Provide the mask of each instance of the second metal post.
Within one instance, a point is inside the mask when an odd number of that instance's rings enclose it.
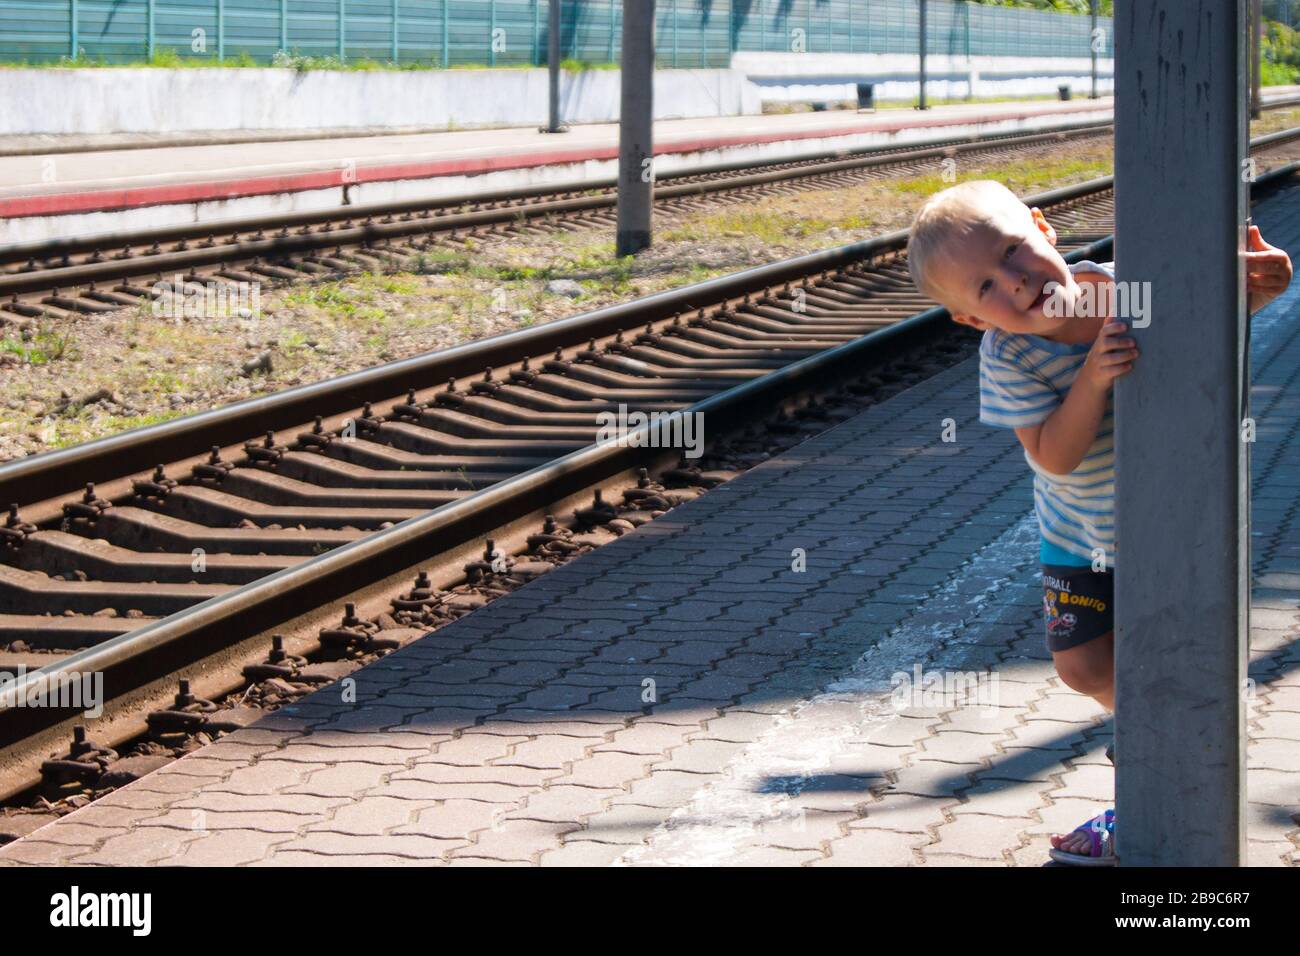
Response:
[[[653,105],[655,0],[625,0],[622,34],[620,138],[618,188],[616,253],[619,257],[637,253],[651,244],[651,230],[654,178],[653,161]]]

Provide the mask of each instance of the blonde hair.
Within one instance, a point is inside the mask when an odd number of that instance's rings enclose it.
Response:
[[[1023,203],[1004,185],[994,180],[972,180],[947,188],[929,197],[917,213],[911,228],[907,249],[909,270],[914,283],[921,293],[937,301],[942,301],[934,276],[933,261],[935,253],[946,244],[969,234],[978,226],[993,221],[999,208],[1005,209],[1010,201],[1027,210]]]

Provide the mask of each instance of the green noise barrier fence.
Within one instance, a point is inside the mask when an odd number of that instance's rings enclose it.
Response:
[[[169,63],[176,58],[242,65],[285,63],[275,55],[333,60],[344,65],[387,64],[415,67],[524,67],[546,63],[549,0],[0,0],[0,62],[39,64],[71,60],[90,64]],[[919,0],[657,0],[657,46],[659,67],[727,67],[735,51],[917,54],[919,43]],[[933,54],[1088,57],[1094,44],[1109,57],[1112,24],[1109,18],[1098,18],[1098,36],[1093,37],[1090,16],[988,6],[952,0],[930,0],[927,12],[927,51]],[[619,62],[622,0],[555,0],[562,3],[561,49],[565,58],[591,65]]]

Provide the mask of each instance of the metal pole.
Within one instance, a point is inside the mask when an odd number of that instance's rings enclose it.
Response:
[[[399,57],[399,0],[392,0],[392,20],[391,43],[391,63],[397,64]]]
[[[217,44],[218,60],[224,60],[224,0],[217,0]]]
[[[616,254],[620,257],[637,253],[651,244],[653,188],[653,87],[655,60],[655,0],[626,0],[624,7],[622,42],[620,129],[617,216]]]
[[[281,50],[287,53],[288,47],[287,24],[287,0],[280,0],[279,7],[279,31],[280,35],[279,46]]]
[[[677,8],[677,0],[670,0],[671,4],[672,49],[672,68],[678,68],[678,31]]]
[[[548,125],[540,131],[548,133],[561,133],[569,131],[560,120],[561,46],[561,19],[562,7],[561,0],[548,0],[548,60],[549,82],[549,112]]]
[[[442,0],[441,21],[441,67],[445,69],[449,67],[449,4],[448,0]]]
[[[345,6],[346,0],[338,0],[338,58],[341,64],[346,61],[346,53],[345,16],[346,10]]]
[[[919,97],[917,109],[924,110],[928,108],[926,101],[926,58],[927,36],[927,0],[919,0]]]
[[[69,57],[76,59],[78,55],[79,31],[78,32],[79,12],[79,5],[78,0],[70,0],[70,29],[69,33],[70,49]]]
[[[1091,54],[1091,87],[1090,98],[1094,99],[1098,98],[1098,52],[1096,46],[1096,39],[1098,12],[1098,0],[1090,0],[1090,6],[1091,22],[1089,38],[1089,43]]]
[[[489,51],[488,56],[489,62],[489,66],[495,66],[496,58],[495,40],[496,22],[496,0],[489,0]]]
[[[970,7],[971,7],[969,0],[963,1],[964,45],[964,54],[967,61],[967,66],[969,70],[969,62],[971,55]],[[973,98],[973,89],[970,94]]]
[[[1116,259],[1119,283],[1145,283],[1149,324],[1135,333],[1142,355],[1115,389],[1117,488],[1115,584],[1116,762],[1116,850],[1122,865],[1236,866],[1245,860],[1245,731],[1243,691],[1249,606],[1249,521],[1247,444],[1242,439],[1246,389],[1244,280],[1238,253],[1244,246],[1248,196],[1242,164],[1247,148],[1247,0],[1134,0],[1116,7],[1115,28]],[[1196,256],[1169,256],[1170,235]]]
[[[146,9],[147,14],[146,21],[147,43],[147,60],[152,61],[155,51],[155,0],[147,0]]]
[[[1260,119],[1261,103],[1261,74],[1263,26],[1262,7],[1262,0],[1252,0],[1250,8],[1251,22],[1250,29],[1251,73],[1250,119]]]

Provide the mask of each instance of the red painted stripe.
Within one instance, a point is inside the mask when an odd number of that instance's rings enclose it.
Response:
[[[757,145],[765,143],[853,135],[872,132],[895,132],[906,129],[916,128],[919,124],[909,120],[901,120],[890,123],[865,123],[828,129],[815,129],[756,135],[752,134],[694,140],[674,140],[657,149],[655,154],[697,151],[706,149],[742,145]],[[1102,108],[1094,104],[1081,104],[1052,110],[1033,110],[1015,113],[983,114],[975,117],[959,116],[927,120],[919,127],[928,128],[1006,121],[1077,112],[1095,111]]]
[[[617,145],[373,166],[353,170],[338,169],[242,179],[144,186],[76,193],[56,193],[0,200],[0,217],[13,218],[118,210],[158,205],[189,203],[340,187],[349,182],[361,183],[432,178],[614,159],[618,156]],[[914,118],[888,122],[865,122],[849,126],[675,140],[656,145],[656,155],[696,152],[739,146],[856,135],[873,132],[890,133],[915,127]],[[1016,120],[1099,109],[1096,104],[1087,103],[1053,109],[935,118],[924,123],[925,128]]]
[[[324,188],[341,185],[342,169],[318,172],[219,182],[199,182],[123,188],[82,193],[60,193],[0,200],[0,216],[11,218],[97,211],[108,211],[145,206],[193,202],[274,193]]]

